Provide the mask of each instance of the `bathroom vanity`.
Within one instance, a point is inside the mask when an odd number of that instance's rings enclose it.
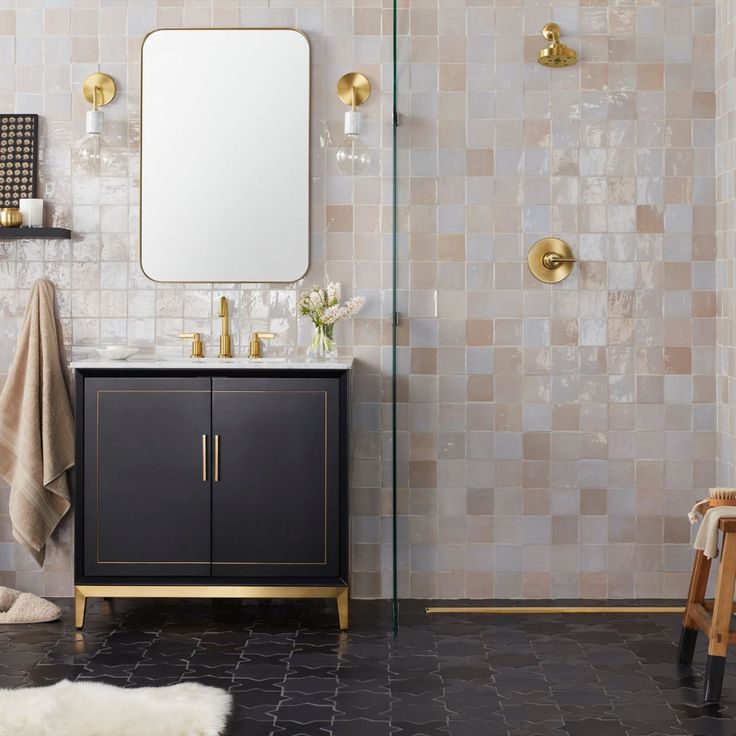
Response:
[[[135,359],[124,362],[84,361],[74,362],[76,395],[75,554],[76,626],[82,628],[87,597],[161,597],[336,598],[341,629],[348,626],[348,381],[351,362],[295,363],[241,359],[160,361]]]

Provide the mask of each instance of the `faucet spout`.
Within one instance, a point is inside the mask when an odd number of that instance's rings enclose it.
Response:
[[[224,337],[229,335],[229,315],[228,302],[226,296],[221,296],[219,309],[218,316],[222,318],[221,327],[221,333]]]
[[[218,358],[232,358],[231,339],[229,332],[229,315],[228,302],[226,296],[221,296],[218,315],[222,320],[221,327],[220,346]]]

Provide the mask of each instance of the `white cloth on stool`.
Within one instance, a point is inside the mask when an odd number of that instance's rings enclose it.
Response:
[[[712,559],[718,556],[718,533],[719,521],[724,518],[736,518],[736,507],[730,506],[721,506],[711,508],[705,513],[693,544],[694,549],[702,551],[707,558]]]

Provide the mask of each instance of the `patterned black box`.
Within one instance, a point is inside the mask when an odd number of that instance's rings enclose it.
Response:
[[[36,198],[36,186],[38,155],[38,114],[0,114],[0,207],[18,207],[19,198]]]

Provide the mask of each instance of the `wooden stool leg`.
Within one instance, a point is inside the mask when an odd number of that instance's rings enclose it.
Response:
[[[735,535],[731,533],[724,533],[724,539],[721,552],[710,635],[704,687],[704,699],[707,703],[720,701],[723,676],[725,667],[725,659],[728,647],[733,604],[734,586],[736,582],[736,542]]]
[[[702,551],[696,549],[687,600],[687,605],[682,626],[678,651],[678,662],[683,665],[692,663],[698,631],[698,625],[692,617],[689,608],[694,604],[703,604],[704,602],[711,564],[711,560],[704,555]]]

